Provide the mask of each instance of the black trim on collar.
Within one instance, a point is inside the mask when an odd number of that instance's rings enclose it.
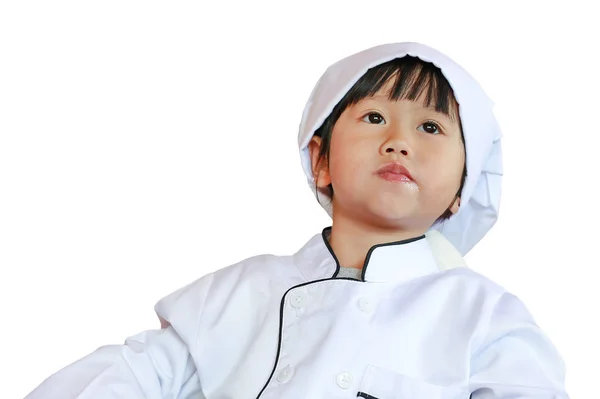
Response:
[[[376,397],[359,391],[357,394],[357,397],[360,397],[368,399],[379,399]]]
[[[390,246],[395,245],[401,245],[410,243],[424,239],[426,235],[420,235],[422,236],[407,239],[388,243],[377,244],[371,247],[368,252],[364,262],[361,276],[361,280],[365,282],[365,277],[370,258],[374,250],[380,247]]]
[[[365,277],[367,268],[372,252],[376,249],[380,247],[395,245],[399,245],[411,243],[426,238],[425,234],[417,237],[392,242],[377,244],[372,246],[367,253],[363,266],[361,274],[361,281],[365,282]],[[330,245],[329,241],[326,234],[331,232],[332,226],[330,226],[323,229],[322,234],[322,238],[326,246],[334,260],[336,264],[336,269],[332,277],[333,278],[338,274],[340,269],[340,265],[339,261]]]
[[[334,260],[336,264],[336,269],[333,274],[331,278],[333,278],[338,275],[340,269],[340,265],[339,261],[330,245],[329,241],[326,234],[331,232],[331,226],[328,227],[324,228],[322,232],[322,238],[326,246]]]

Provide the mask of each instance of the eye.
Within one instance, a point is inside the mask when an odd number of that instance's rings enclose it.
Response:
[[[385,124],[385,120],[382,115],[376,112],[370,112],[362,118],[362,120],[371,124]]]
[[[417,129],[426,133],[436,135],[441,133],[441,130],[439,126],[435,123],[431,121],[427,121],[420,125],[419,128],[423,127],[423,130],[419,129]]]

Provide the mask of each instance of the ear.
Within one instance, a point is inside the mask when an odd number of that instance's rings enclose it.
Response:
[[[327,159],[323,159],[319,163],[319,154],[322,142],[322,138],[314,135],[308,145],[310,155],[313,174],[318,188],[324,188],[331,184],[331,180],[327,163]]]
[[[456,197],[452,204],[449,208],[452,214],[456,214],[458,212],[460,205],[460,197]]]

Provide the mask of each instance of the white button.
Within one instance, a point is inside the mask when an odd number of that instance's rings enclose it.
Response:
[[[302,291],[296,291],[298,292],[293,292],[290,297],[290,302],[291,306],[297,309],[304,307],[306,303],[307,299],[307,294]]]
[[[362,297],[357,301],[358,307],[360,310],[368,313],[372,312],[373,308],[373,306],[369,299],[364,297]]]
[[[292,378],[294,373],[294,371],[292,367],[288,365],[280,371],[277,375],[277,380],[281,383],[285,383],[289,382]]]
[[[341,373],[337,376],[336,381],[339,387],[343,389],[350,389],[353,383],[353,375],[347,372],[342,372],[344,373]]]

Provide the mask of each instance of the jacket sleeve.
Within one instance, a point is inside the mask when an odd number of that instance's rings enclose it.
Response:
[[[101,348],[52,375],[26,397],[26,399],[204,399],[196,363],[202,345],[198,335],[205,304],[214,276],[209,274],[163,298],[155,307],[163,328],[143,332],[127,339],[124,345],[105,346]]]
[[[146,331],[127,339],[124,345],[105,346],[57,372],[47,379],[24,399],[113,399],[137,398],[156,399],[173,399],[202,398],[197,372],[187,346],[171,326],[163,329]]]
[[[471,399],[569,399],[565,389],[565,368],[563,360],[550,340],[539,328],[522,302],[515,296],[509,293],[504,293],[494,307],[487,332],[484,336],[480,349],[471,357],[470,385]]]

